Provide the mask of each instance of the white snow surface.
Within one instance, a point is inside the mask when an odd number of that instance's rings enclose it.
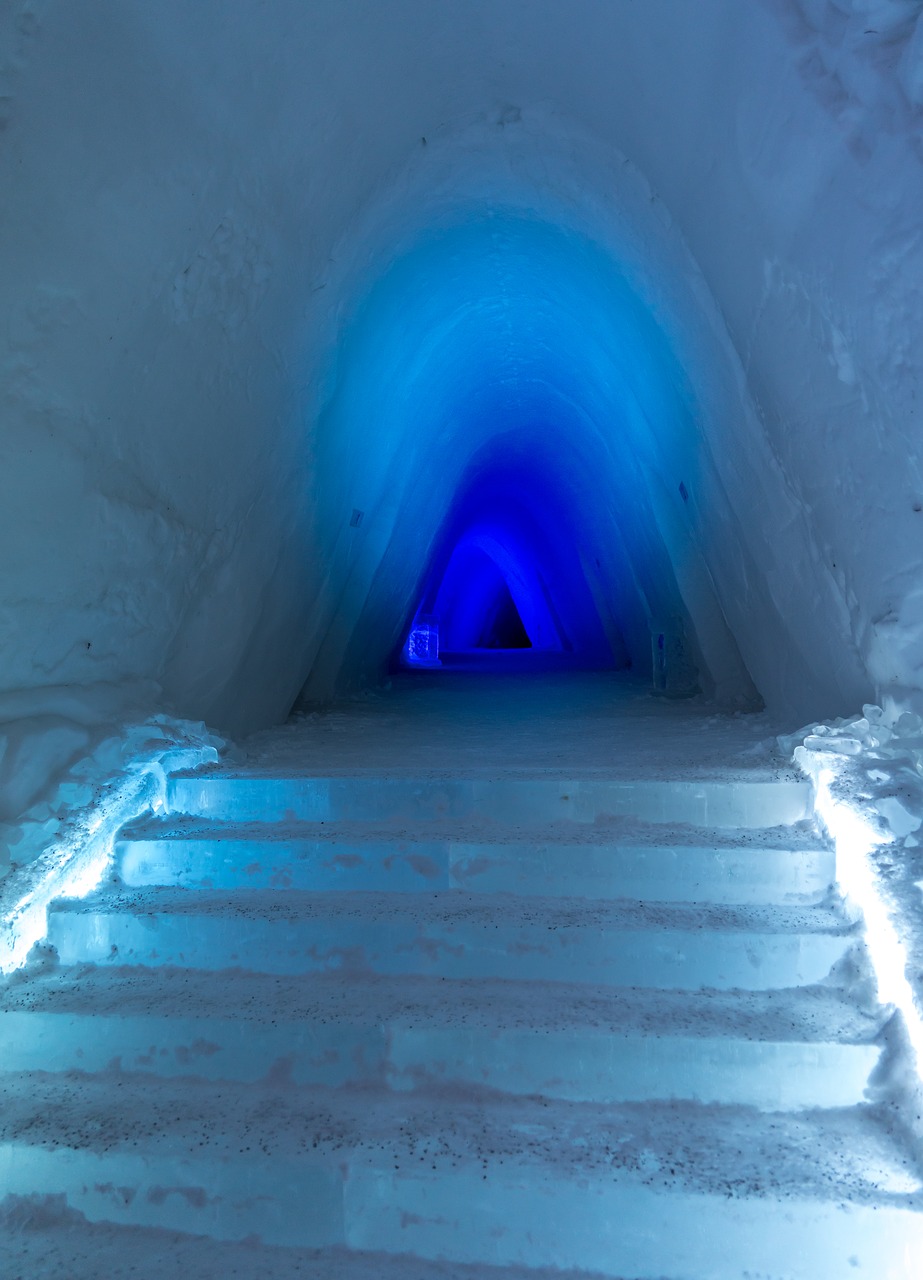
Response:
[[[917,835],[923,825],[923,719],[909,711],[889,718],[879,706],[866,704],[859,715],[807,726],[778,740],[783,753],[794,752],[794,759],[819,788],[826,787],[831,803],[859,819],[852,835],[847,819],[846,840],[855,847],[838,852],[838,873],[848,893],[862,893],[856,906],[865,913],[870,948],[883,998],[896,1001],[906,1022],[909,1039],[915,1051],[919,1080],[908,1080],[908,1091],[919,1099],[923,1072],[923,841]]]
[[[208,732],[205,726],[154,715],[140,724],[99,723],[91,713],[100,706],[72,691],[57,691],[50,701],[57,715],[22,717],[5,725],[0,741],[0,794],[29,797],[31,806],[1,827],[4,842],[0,864],[0,970],[7,971],[22,964],[35,942],[44,936],[47,905],[57,896],[81,896],[94,887],[109,866],[116,834],[125,823],[162,807],[167,773],[175,769],[196,767],[214,761],[224,741]],[[71,763],[73,753],[93,748]]]
[[[0,880],[8,872],[28,865],[98,809],[104,792],[140,770],[171,756],[178,768],[182,757],[177,753],[187,750],[189,765],[213,760],[224,741],[203,726],[161,715],[123,719],[118,714],[124,707],[123,691],[96,688],[57,688],[0,697]],[[29,707],[34,714],[14,714]]]
[[[413,447],[417,405],[385,442],[375,424],[402,418],[386,387],[369,389],[378,411],[350,416],[340,394],[350,381],[350,326],[376,281],[428,231],[501,206],[591,238],[617,265],[685,373],[699,482],[686,516],[675,506],[678,475],[646,471],[660,533],[716,688],[741,697],[749,674],[768,705],[793,722],[841,713],[871,698],[919,709],[923,684],[923,479],[918,448],[920,349],[923,39],[920,0],[644,0],[450,0],[221,2],[12,0],[0,16],[2,369],[0,643],[3,687],[23,695],[22,719],[40,716],[48,686],[98,690],[157,681],[163,708],[241,733],[282,720],[308,677],[318,693],[343,676],[341,649],[357,628],[360,650],[390,637],[362,612],[379,568],[395,584],[384,605],[392,628],[411,602],[388,550],[401,504],[431,475],[450,487],[466,457],[450,430],[422,451]],[[50,724],[39,755],[62,763],[89,749],[78,729]],[[352,507],[368,513],[352,544],[343,532]]]
[[[0,694],[0,879],[9,870],[32,862],[60,835],[70,821],[93,804],[102,788],[118,781],[133,766],[183,742],[190,746],[195,740],[214,747],[222,743],[203,727],[149,713],[157,691],[146,686],[128,687],[96,685],[86,687],[64,686]]]

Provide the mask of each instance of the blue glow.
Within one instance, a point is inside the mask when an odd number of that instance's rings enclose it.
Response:
[[[461,484],[438,537],[423,588],[420,608],[440,621],[442,650],[458,655],[474,650],[528,648],[541,653],[570,654],[577,663],[600,666],[625,662],[624,649],[612,653],[575,546],[575,533],[566,506],[528,455],[527,440],[504,435],[475,458]]]
[[[0,926],[0,974],[11,973],[24,964],[34,944],[47,936],[47,912],[52,901],[65,898],[84,898],[98,886],[111,865],[117,833],[127,823],[145,813],[162,811],[166,805],[167,775],[173,770],[192,769],[217,762],[216,740],[201,726],[189,726],[173,721],[168,728],[174,739],[164,738],[165,717],[128,729],[124,741],[142,732],[148,739],[122,766],[122,771],[105,781],[97,780],[92,801],[85,807],[70,811],[59,835],[33,862],[26,864],[6,878]]]
[[[437,598],[437,616],[445,619],[446,648],[454,652],[483,648],[560,648],[560,645],[542,643],[542,638],[532,641],[538,632],[530,605],[541,601],[536,585],[526,580],[526,574],[514,563],[510,565],[505,546],[474,530],[454,550]]]
[[[811,750],[808,740],[794,752],[795,761],[814,782],[816,790],[815,810],[835,843],[837,860],[837,882],[846,897],[861,908],[865,930],[864,938],[875,975],[879,1002],[896,1006],[901,1013],[913,1056],[918,1077],[923,1081],[923,1012],[908,976],[911,966],[908,948],[896,925],[871,855],[887,839],[864,811],[859,798],[850,799],[836,792],[837,769],[828,752]]]
[[[585,236],[520,210],[480,210],[422,235],[381,275],[344,331],[324,412],[315,474],[316,546],[332,581],[346,581],[313,668],[318,687],[361,683],[376,676],[406,645],[418,613],[438,618],[442,653],[528,642],[536,652],[570,655],[579,664],[626,666],[652,676],[652,627],[675,634],[690,687],[710,680],[697,638],[700,617],[710,644],[727,631],[701,552],[688,531],[700,485],[700,439],[689,380],[660,321],[608,252]],[[349,524],[355,510],[365,512],[360,528]]]
[[[403,653],[404,660],[408,665],[429,668],[440,666],[439,651],[439,624],[436,618],[417,616],[412,626]]]

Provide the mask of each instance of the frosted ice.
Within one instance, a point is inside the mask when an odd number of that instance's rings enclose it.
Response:
[[[655,466],[652,437],[638,435],[634,456],[652,496],[652,536],[661,539],[713,679],[738,696],[744,667],[765,700],[795,723],[840,713],[876,698],[917,705],[923,632],[919,568],[921,479],[914,464],[921,244],[913,229],[923,198],[919,149],[920,7],[780,0],[562,6],[555,0],[477,0],[446,12],[420,0],[402,0],[399,9],[279,3],[273,21],[244,6],[229,23],[220,3],[127,3],[91,24],[65,6],[8,4],[0,26],[5,354],[0,644],[5,688],[33,692],[38,715],[44,687],[159,683],[146,711],[167,710],[238,733],[282,720],[313,669],[322,688],[352,626],[361,624],[360,651],[383,646],[406,623],[405,551],[388,553],[397,520],[424,472],[449,489],[459,470],[448,420],[431,423],[432,453],[421,436],[427,385],[365,378],[351,326],[376,286],[430,232],[484,209],[517,209],[572,238],[587,234],[624,275],[684,372],[672,408],[647,391],[644,412],[659,434],[688,414],[691,448]],[[628,403],[606,397],[589,412],[629,430]],[[397,344],[415,298],[402,296],[393,329],[372,336]],[[601,573],[617,574],[615,539],[604,539]],[[56,734],[58,761],[80,751],[76,735]],[[412,514],[424,551],[435,516]],[[496,344],[498,384],[517,375]],[[390,589],[362,614],[375,575]],[[435,341],[452,308],[422,329]],[[617,451],[595,477],[615,477]],[[241,78],[241,65],[273,71]]]
[[[921,1240],[920,1181],[901,1107],[910,1094],[899,1024],[878,1002],[857,918],[832,887],[833,851],[805,817],[809,792],[774,746],[772,718],[710,715],[700,703],[665,703],[627,675],[425,673],[398,677],[389,692],[358,698],[250,738],[210,765],[169,776],[164,810],[122,829],[110,872],[95,893],[51,906],[46,954],[0,988],[0,1163],[5,1191],[0,1247],[43,1280],[62,1259],[82,1278],[116,1250],[143,1276],[169,1258],[192,1259],[204,1278],[263,1264],[263,1273],[484,1280],[592,1276],[729,1280],[748,1271],[836,1280],[858,1265],[890,1280],[909,1280]],[[747,825],[746,795],[756,788],[761,826]],[[692,794],[709,805],[687,812]]]
[[[22,1062],[5,1077],[2,1240],[14,1274],[118,1274],[157,1255],[166,1273],[403,1277],[391,1252],[413,1235],[413,1280],[538,1276],[610,1271],[610,1222],[644,1223],[673,1187],[659,1273],[714,1275],[708,1244],[720,1231],[739,1276],[753,1235],[779,1246],[763,1269],[791,1274],[775,1191],[812,1249],[796,1265],[837,1280],[871,1257],[877,1280],[909,1280],[919,1269],[917,1188],[889,1116],[913,1111],[919,1085],[898,1019],[875,1004],[866,947],[889,935],[905,948],[890,984],[920,1006],[923,968],[923,475],[919,461],[923,27],[921,0],[429,1],[275,0],[274,4],[129,0],[85,6],[14,0],[0,12],[0,654],[0,865],[10,954],[43,931],[50,898],[120,868],[127,882],[51,912],[59,945],[100,970],[88,989],[43,951],[5,1007]],[[453,982],[490,982],[492,935],[546,979],[651,969],[647,1026],[634,1000],[619,1062],[657,1061],[650,1080],[693,1093],[719,1077],[742,1110],[703,1120],[688,1097],[641,1113],[597,1090],[606,1125],[556,1096],[551,1113],[571,1134],[559,1197],[540,1143],[545,1108],[519,1096],[488,1133],[479,1120],[493,1085],[584,1089],[601,1049],[594,1037],[559,1042],[532,1000],[501,1009],[558,1045],[559,1083],[501,1018],[465,1032],[442,1026],[445,1074],[504,1049],[484,1093],[450,1079],[409,1137],[393,1138],[403,1095],[365,1118],[381,1141],[376,1165],[349,1099],[315,1110],[322,1157],[307,1196],[313,1243],[294,1239],[292,1072],[334,1068],[300,1041],[289,1069],[241,1051],[238,1067],[266,1074],[272,1113],[258,1170],[280,1208],[262,1245],[195,1240],[207,1202],[217,1236],[239,1226],[219,1203],[231,1145],[249,1145],[253,1085],[128,1080],[119,1043],[150,1065],[171,984],[118,988],[121,946],[163,965],[233,964],[240,937],[323,980],[324,957],[303,946],[310,895],[325,897],[328,954],[457,967]],[[570,547],[613,658],[647,675],[660,636],[704,701],[619,704],[591,679],[512,704],[416,687],[452,728],[441,732],[401,688],[279,727],[303,692],[306,710],[346,690],[379,686],[390,655],[404,639],[459,485],[496,457],[525,461],[547,486],[533,504]],[[350,1023],[360,1093],[384,1062],[412,1086],[435,1065],[401,1018],[395,991],[368,981],[364,997],[390,1008],[391,1058],[371,1016]],[[163,1046],[173,1066],[193,1070],[240,1024],[214,987],[200,988]],[[795,751],[854,856],[847,904],[831,891],[831,849],[805,827],[807,782],[787,767]],[[484,1239],[433,1225],[468,1200],[519,1225],[493,1224],[510,1256],[470,1257]],[[75,1074],[95,1005],[125,995],[80,1083],[42,1070],[50,1043]],[[844,1108],[773,1124],[755,1114],[784,1078],[792,1105],[820,1103],[832,1073]],[[622,892],[644,902],[634,955],[606,878],[613,849],[624,853]],[[572,948],[544,909],[509,908],[537,883],[569,905]],[[220,740],[204,724],[243,742],[204,778],[167,780],[167,771],[214,758]],[[175,1155],[217,1116],[194,1186]],[[688,996],[698,1034],[688,1065],[672,1031]],[[713,996],[651,994],[682,971],[690,984],[708,974]],[[642,1274],[652,1242],[625,1232],[624,1274]],[[264,1225],[243,1174],[233,1188],[247,1230]],[[67,1110],[84,1142],[54,1150],[53,1117]],[[407,1160],[446,1169],[438,1186],[392,1167]],[[441,814],[438,772],[450,771],[457,823]],[[367,921],[346,909],[354,894],[379,895]],[[738,1074],[714,1070],[738,1030]],[[772,975],[809,984],[773,1002]],[[485,748],[500,730],[505,752],[485,774]],[[163,1140],[139,1129],[148,1110],[163,1119]],[[149,811],[170,799],[187,809],[162,822]],[[485,1191],[481,1163],[511,1159]],[[415,1009],[438,1020],[438,983]],[[535,732],[535,712],[558,717],[558,733]],[[715,1159],[692,1167],[682,1136]],[[539,839],[526,821],[530,805],[548,818]],[[349,1200],[340,1167],[346,1150],[355,1174]],[[136,1214],[133,1231],[94,1218]],[[62,1178],[83,1207],[61,1203]]]

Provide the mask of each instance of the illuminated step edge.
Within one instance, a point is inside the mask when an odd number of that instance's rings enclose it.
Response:
[[[345,1149],[330,1158],[264,1156],[254,1151],[239,1159],[60,1147],[54,1150],[20,1143],[0,1145],[0,1183],[8,1194],[27,1195],[36,1188],[66,1196],[69,1205],[91,1220],[170,1229],[231,1241],[256,1236],[266,1244],[348,1248],[475,1263],[584,1269],[609,1277],[631,1276],[643,1280],[680,1275],[690,1280],[737,1280],[743,1275],[785,1276],[793,1280],[841,1280],[851,1274],[875,1276],[875,1280],[906,1280],[915,1274],[923,1248],[923,1214],[889,1204],[844,1204],[830,1200],[686,1191],[664,1178],[595,1166],[564,1168],[514,1159],[489,1162],[459,1159],[433,1176],[425,1167],[399,1166],[403,1150],[384,1150],[370,1156]]]
[[[189,739],[195,728],[188,725],[167,730],[168,735],[177,730],[184,741],[179,745],[163,735],[162,726],[150,726],[151,735],[145,749],[135,757],[125,773],[97,787],[91,803],[78,808],[61,801],[62,807],[56,814],[57,832],[46,849],[33,860],[0,877],[0,974],[13,972],[24,963],[34,944],[44,937],[48,904],[63,895],[81,896],[93,889],[105,875],[117,833],[123,825],[165,802],[166,773],[172,769],[188,770],[198,764],[214,762],[218,757],[213,738],[206,743]]]
[[[294,1022],[151,1015],[109,1016],[37,1012],[0,1012],[0,1072],[73,1071],[92,1073],[115,1070],[173,1077],[329,1086],[384,1084],[399,1092],[443,1083],[468,1084],[510,1094],[543,1096],[577,1102],[620,1103],[673,1099],[775,1110],[845,1107],[860,1103],[882,1052],[876,1045],[796,1041],[768,1042],[723,1036],[688,1036],[665,1034],[615,1034],[590,1028],[428,1027],[370,1020],[360,1024]]]
[[[808,781],[692,781],[669,779],[643,781],[492,778],[270,777],[243,776],[224,773],[180,774],[168,778],[168,810],[241,822],[340,821],[411,821],[481,817],[501,822],[537,824],[564,820],[587,823],[606,817],[631,816],[647,822],[696,824],[701,826],[758,828],[799,822],[811,816],[813,789]]]
[[[736,988],[755,990],[806,985],[822,981],[855,941],[823,909],[704,909],[658,908],[656,920],[645,923],[640,913],[594,902],[581,911],[555,900],[477,899],[477,895],[320,895],[238,894],[233,898],[212,897],[204,892],[142,890],[120,900],[114,895],[56,904],[49,914],[48,940],[65,966],[80,963],[191,967],[214,971],[234,967],[274,974],[306,974],[335,970],[389,974],[427,974],[455,978],[496,977],[679,989]]]
[[[556,843],[545,840],[501,842],[373,836],[292,835],[260,839],[250,832],[243,838],[233,828],[160,835],[157,823],[123,832],[116,846],[118,878],[129,887],[178,886],[189,888],[418,892],[449,888],[482,893],[502,892],[570,896],[672,902],[761,903],[822,900],[835,880],[835,852],[818,844],[810,849],[765,842],[751,845],[640,842]],[[159,830],[171,832],[170,824],[162,823]]]

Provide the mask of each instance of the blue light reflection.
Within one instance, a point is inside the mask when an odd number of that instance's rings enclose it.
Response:
[[[348,684],[371,678],[403,650],[419,613],[439,620],[441,653],[514,644],[592,665],[626,666],[651,674],[651,619],[679,619],[679,629],[694,632],[676,574],[691,565],[687,507],[678,489],[695,496],[699,441],[688,381],[658,320],[603,248],[583,235],[517,210],[480,210],[424,233],[377,281],[344,335],[324,422],[317,473],[318,528],[341,530],[353,508],[367,513],[349,544],[350,588],[342,597],[343,618],[330,631],[328,661]]]

